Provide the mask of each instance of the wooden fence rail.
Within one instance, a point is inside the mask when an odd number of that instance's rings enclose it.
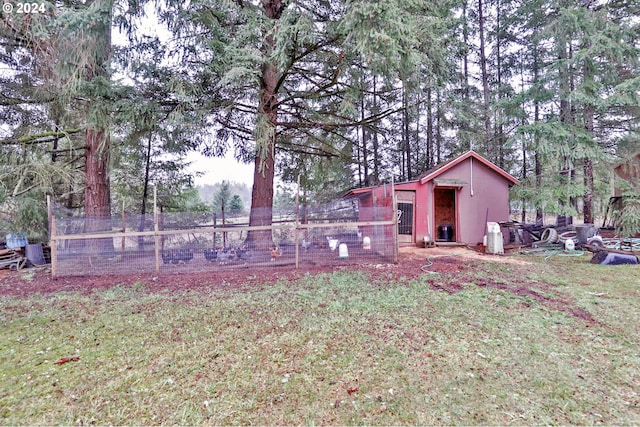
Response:
[[[310,224],[293,223],[287,224],[276,224],[269,226],[214,227],[210,226],[185,229],[161,230],[156,226],[153,231],[142,231],[116,230],[108,232],[98,232],[71,234],[57,234],[57,222],[55,218],[51,218],[50,237],[52,272],[52,277],[57,277],[58,243],[66,241],[109,239],[123,239],[133,237],[154,237],[155,268],[156,272],[160,272],[162,243],[161,238],[169,236],[197,233],[211,234],[228,232],[271,231],[287,229],[293,231],[296,237],[293,242],[295,246],[295,260],[297,268],[299,261],[299,248],[300,244],[298,236],[307,231],[315,229],[342,228],[362,228],[383,226],[393,230],[392,236],[393,246],[397,248],[397,228],[395,220],[375,221],[356,221],[332,223]],[[397,262],[397,251],[393,251],[393,262]]]
[[[289,230],[294,232],[295,256],[295,267],[299,266],[299,256],[300,236],[305,234],[314,229],[323,229],[327,230],[331,228],[342,229],[354,228],[379,233],[378,227],[382,227],[383,232],[378,237],[380,250],[375,252],[382,254],[391,253],[391,259],[396,263],[398,259],[398,242],[397,215],[391,214],[397,210],[394,197],[394,205],[389,212],[385,212],[383,217],[391,219],[376,221],[353,221],[312,223],[301,221],[298,215],[300,211],[298,198],[296,196],[296,216],[290,223],[275,221],[271,225],[263,226],[233,225],[214,226],[196,226],[196,228],[165,230],[161,228],[160,214],[158,208],[156,191],[154,188],[153,217],[153,230],[142,231],[134,230],[127,230],[125,218],[123,213],[122,227],[118,230],[94,232],[73,233],[67,234],[57,232],[58,221],[53,213],[51,202],[48,198],[52,273],[53,278],[58,276],[59,242],[104,239],[122,239],[122,253],[125,253],[125,239],[133,237],[153,237],[155,264],[155,271],[159,273],[162,262],[162,255],[165,237],[187,234],[213,234],[214,244],[216,233],[242,233],[252,231],[266,231]],[[90,248],[101,245],[84,245],[85,253],[77,253],[78,257],[91,257]],[[71,220],[87,221],[87,218],[75,218]]]

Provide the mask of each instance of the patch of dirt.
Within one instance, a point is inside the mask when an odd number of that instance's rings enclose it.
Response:
[[[400,255],[406,259],[420,258],[425,259],[430,257],[433,258],[441,256],[459,256],[467,259],[516,265],[532,265],[532,263],[526,260],[506,255],[496,255],[486,254],[472,248],[459,246],[443,247],[437,247],[425,249],[413,246],[400,247]]]
[[[409,247],[400,249],[399,264],[376,263],[338,266],[333,265],[309,266],[296,270],[290,267],[228,270],[216,272],[186,272],[177,267],[174,271],[157,274],[117,274],[98,276],[77,276],[52,278],[50,269],[46,267],[30,268],[17,272],[0,269],[0,296],[28,296],[34,294],[46,294],[58,292],[80,292],[88,294],[118,286],[134,286],[141,283],[148,292],[160,292],[176,290],[201,290],[210,292],[219,289],[241,292],[263,288],[279,281],[294,281],[305,276],[342,270],[357,270],[367,273],[373,286],[384,286],[391,281],[402,283],[424,276],[433,289],[452,294],[466,290],[464,284],[473,283],[481,287],[488,287],[510,292],[516,295],[529,298],[551,309],[563,312],[587,322],[596,322],[591,314],[578,307],[569,298],[562,295],[555,286],[542,282],[510,277],[508,284],[493,280],[479,279],[476,273],[480,261],[512,264],[518,266],[535,266],[532,262],[507,256],[485,255],[463,247],[443,248],[420,248]]]
[[[46,294],[54,292],[75,291],[90,293],[96,290],[103,290],[119,285],[124,286],[143,282],[149,291],[158,291],[178,289],[187,290],[225,288],[250,289],[283,280],[293,281],[303,276],[342,270],[359,270],[369,274],[372,282],[380,283],[391,280],[410,280],[425,274],[421,268],[427,263],[427,255],[439,254],[437,265],[432,270],[439,273],[458,274],[465,268],[465,263],[454,258],[459,254],[456,250],[440,250],[428,253],[423,250],[406,250],[411,248],[401,248],[399,264],[379,263],[368,263],[340,265],[305,265],[297,271],[291,266],[276,266],[195,272],[182,270],[182,266],[177,266],[170,271],[164,270],[157,274],[147,273],[135,273],[109,274],[97,276],[68,276],[52,278],[50,268],[44,267],[23,269],[19,272],[0,270],[0,295],[25,296],[34,293]]]
[[[563,297],[552,289],[551,285],[544,283],[536,282],[534,286],[545,288],[545,292],[554,296],[545,295],[539,291],[531,288],[532,284],[522,280],[520,284],[511,284],[497,283],[492,281],[475,279],[475,285],[481,287],[489,287],[510,292],[515,295],[528,297],[540,303],[544,306],[570,315],[577,318],[590,322],[596,322],[596,319],[587,311],[576,306],[574,302],[565,297]]]
[[[218,288],[244,290],[254,289],[258,286],[274,283],[280,280],[294,280],[307,273],[314,274],[322,271],[303,271],[271,269],[267,271],[239,271],[227,270],[220,273],[202,272],[192,272],[187,274],[179,270],[157,274],[138,274],[90,276],[76,276],[52,278],[50,268],[38,268],[16,272],[4,273],[0,274],[0,295],[26,296],[36,293],[45,294],[59,292],[81,292],[87,294],[108,289],[117,286],[132,286],[139,283],[143,283],[148,291],[153,292],[169,291],[177,289],[184,290],[213,289]]]

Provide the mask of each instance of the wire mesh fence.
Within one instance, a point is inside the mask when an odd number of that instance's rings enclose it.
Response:
[[[190,213],[123,214],[106,218],[93,218],[65,215],[62,209],[51,214],[52,273],[55,277],[116,274],[124,274],[183,271],[188,272],[217,271],[244,269],[329,267],[347,265],[397,262],[396,223],[390,207],[361,208],[352,204],[334,204],[323,206],[302,206],[292,212],[258,212],[256,217],[265,219],[266,225],[249,226],[249,215],[229,218],[211,217]]]

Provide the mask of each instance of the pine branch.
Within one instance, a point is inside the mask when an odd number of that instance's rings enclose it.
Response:
[[[276,85],[276,93],[278,93],[283,85],[290,70],[294,69],[294,65],[300,62],[304,58],[321,49],[324,47],[331,46],[340,39],[337,35],[327,40],[322,41],[307,47],[304,51],[297,55],[295,54],[297,46],[297,39],[295,48],[291,51],[291,58],[289,64],[282,73]],[[319,91],[325,90],[337,83],[337,77],[339,73],[339,66],[342,61],[342,52],[332,79],[326,79],[330,82],[319,88]]]
[[[217,122],[225,128],[232,131],[241,133],[245,135],[247,137],[251,137],[252,133],[250,129],[240,126],[234,124],[230,121],[226,120],[222,118],[217,118]]]
[[[9,97],[3,94],[0,100],[0,106],[15,106],[25,104],[43,104],[55,101],[55,97],[49,97],[42,99],[29,99],[17,98]]]
[[[288,122],[280,121],[276,125],[282,126],[288,129],[316,128],[326,130],[341,128],[351,128],[360,126],[373,124],[384,118],[396,113],[402,110],[402,108],[394,108],[385,110],[377,114],[371,115],[360,120],[356,121],[346,117],[338,115],[337,113],[326,113],[341,120],[343,122],[330,123],[310,120],[304,121],[292,121]]]
[[[39,144],[51,142],[56,140],[73,134],[78,133],[83,131],[83,129],[70,129],[62,131],[55,131],[45,132],[40,134],[30,135],[14,139],[0,140],[0,145],[22,145]]]
[[[280,148],[287,152],[305,155],[309,155],[313,156],[329,158],[338,158],[339,156],[321,149],[313,147],[309,147],[305,145],[293,144],[288,144],[284,146],[280,145]]]
[[[296,143],[291,141],[279,142],[278,144],[278,148],[284,151],[300,154],[310,155],[328,158],[343,158],[339,151],[337,152],[336,147],[323,138],[320,138],[311,131],[299,130],[308,138],[307,143]],[[346,139],[343,135],[330,132],[330,134],[342,139]],[[310,141],[316,142],[321,146],[313,146],[308,143]]]

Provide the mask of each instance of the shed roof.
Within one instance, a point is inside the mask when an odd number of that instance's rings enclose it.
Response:
[[[369,187],[364,187],[352,189],[348,191],[348,192],[344,194],[343,198],[354,197],[360,197],[369,194],[373,188],[375,188],[378,186],[367,186]]]
[[[506,179],[512,185],[518,185],[520,181],[474,151],[470,150],[457,157],[442,163],[426,171],[412,180],[394,184],[396,190],[404,184],[419,182],[422,184],[435,179],[443,173],[470,158],[473,158],[493,171]],[[381,187],[381,185],[353,189],[347,192],[343,197],[360,197],[370,193],[373,188]],[[455,185],[463,186],[467,184],[462,180]]]
[[[470,150],[461,155],[446,162],[440,164],[418,176],[417,179],[423,184],[434,179],[441,174],[470,158],[473,158],[503,177],[510,182],[510,185],[519,185],[519,180],[514,177],[474,151]]]

